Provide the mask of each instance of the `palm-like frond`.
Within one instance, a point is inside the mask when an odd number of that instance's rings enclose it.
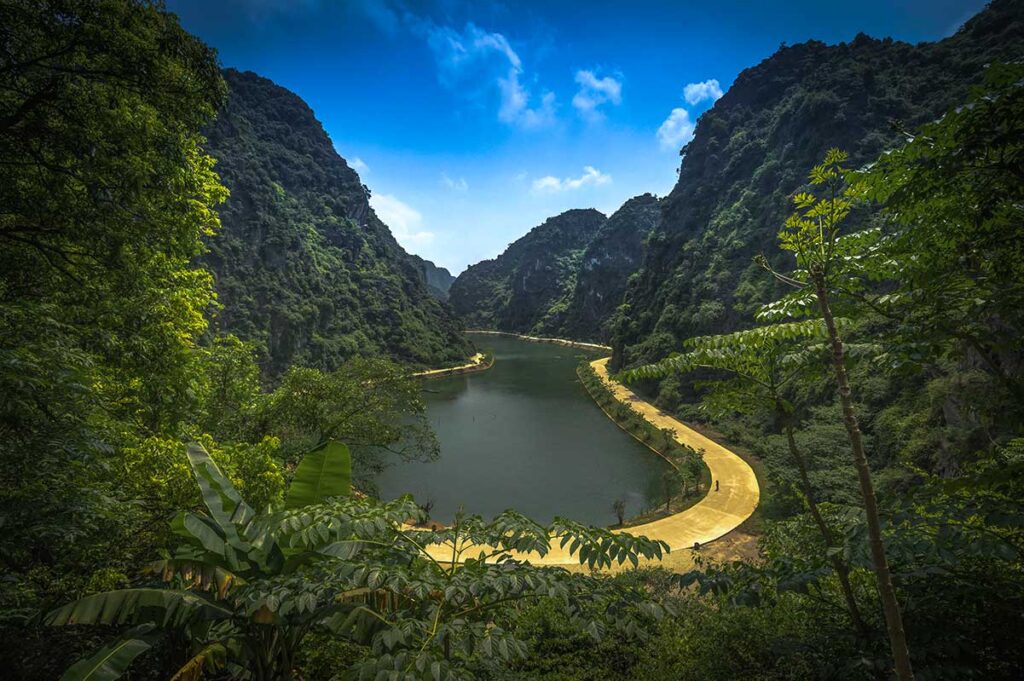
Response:
[[[207,645],[194,655],[171,677],[170,681],[198,681],[202,678],[204,671],[216,672],[224,668],[227,663],[227,651],[224,645],[218,641]]]
[[[294,509],[324,502],[327,498],[349,495],[351,485],[351,457],[348,447],[341,443],[332,441],[324,444],[305,455],[296,470],[295,475],[289,489],[285,504],[285,509]]]
[[[163,627],[180,627],[188,623],[200,620],[222,619],[231,616],[231,611],[190,592],[177,590],[139,588],[112,591],[88,596],[51,611],[44,618],[44,623],[51,625],[97,624],[114,625],[153,623]]]
[[[141,637],[148,633],[155,627],[151,623],[130,629],[123,638],[103,648],[90,657],[81,660],[67,669],[61,677],[61,681],[113,681],[121,676],[136,658],[150,649],[152,644]]]
[[[819,355],[823,345],[808,342],[827,338],[827,330],[823,321],[814,319],[768,325],[721,335],[694,337],[683,342],[690,351],[666,358],[660,362],[639,367],[624,372],[618,377],[622,380],[659,379],[673,374],[688,373],[701,368],[723,370],[763,385],[777,385],[781,379],[780,372],[796,370]]]

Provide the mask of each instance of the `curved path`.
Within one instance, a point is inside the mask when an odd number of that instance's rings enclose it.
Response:
[[[760,490],[753,469],[735,453],[691,428],[642,399],[625,386],[610,379],[607,366],[610,358],[601,358],[590,363],[596,374],[610,389],[618,400],[629,404],[647,420],[659,429],[668,428],[674,430],[677,442],[704,453],[704,460],[710,472],[712,481],[718,481],[719,489],[715,491],[713,485],[706,496],[696,504],[683,511],[661,519],[628,528],[630,533],[665,541],[673,551],[692,548],[696,541],[703,545],[721,537],[737,527],[752,515],[759,502]]]
[[[610,358],[606,357],[590,362],[596,374],[609,388],[617,399],[630,405],[655,427],[674,429],[678,443],[704,452],[704,460],[710,472],[712,481],[718,481],[719,489],[715,491],[713,482],[707,495],[696,504],[676,514],[621,530],[632,534],[666,542],[672,551],[691,550],[695,543],[706,544],[720,538],[734,529],[750,517],[759,503],[760,491],[754,471],[746,462],[733,452],[643,400],[621,383],[611,380],[607,366]],[[536,555],[522,556],[537,565],[579,565],[579,559],[553,541],[551,549],[544,557]],[[436,545],[431,547],[430,553],[441,560],[451,555],[451,546]],[[529,337],[528,340],[543,341],[556,340]]]
[[[490,368],[491,364],[483,364],[486,358],[484,354],[478,352],[471,358],[469,363],[453,367],[429,370],[413,373],[412,376],[418,378],[431,378],[444,377],[473,372]]]

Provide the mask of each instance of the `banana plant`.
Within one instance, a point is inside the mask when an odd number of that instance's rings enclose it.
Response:
[[[151,647],[156,630],[181,632],[189,642],[188,660],[174,676],[194,679],[200,672],[227,669],[230,673],[258,680],[289,677],[296,648],[308,630],[348,607],[339,604],[340,586],[306,576],[317,574],[316,562],[335,560],[319,547],[298,547],[289,540],[289,524],[300,510],[350,493],[350,457],[348,448],[330,441],[306,455],[298,467],[283,510],[261,517],[251,509],[201,445],[191,444],[187,454],[202,497],[205,513],[182,512],[172,523],[173,531],[184,541],[176,552],[151,566],[164,583],[154,587],[126,589],[91,595],[49,613],[43,620],[50,625],[96,624],[133,626],[122,639],[66,670],[65,681],[115,679]],[[374,519],[399,523],[409,513],[409,500],[373,508]],[[351,524],[355,518],[339,516],[338,525]]]
[[[201,492],[205,512],[180,514],[172,525],[183,546],[153,565],[162,584],[91,595],[49,613],[43,619],[49,625],[95,624],[132,627],[120,640],[67,670],[65,681],[106,681],[116,678],[163,633],[173,632],[188,643],[187,660],[171,678],[195,680],[207,672],[260,681],[293,679],[297,654],[306,635],[317,628],[370,649],[370,656],[349,673],[355,678],[454,680],[465,677],[465,667],[485,658],[505,662],[525,655],[525,645],[499,624],[503,610],[523,601],[549,599],[559,603],[584,631],[598,638],[609,628],[640,638],[665,611],[646,591],[556,567],[531,566],[530,558],[545,555],[557,541],[591,569],[659,557],[668,549],[664,543],[559,519],[544,527],[510,510],[489,522],[460,514],[453,526],[439,531],[415,529],[426,517],[410,496],[386,504],[350,494],[350,456],[345,446],[328,442],[302,458],[282,509],[255,514],[200,445],[189,446],[188,457]]]

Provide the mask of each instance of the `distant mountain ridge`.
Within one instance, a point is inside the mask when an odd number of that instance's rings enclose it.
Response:
[[[588,244],[581,258],[572,289],[568,293],[564,310],[549,311],[549,317],[540,333],[578,339],[605,342],[611,337],[610,324],[613,314],[621,303],[630,277],[639,267],[642,261],[646,239],[657,224],[661,216],[659,199],[651,194],[643,194],[629,200],[607,219]]]
[[[420,273],[423,281],[429,292],[441,301],[447,301],[450,288],[456,277],[451,274],[449,270],[419,256],[410,253],[409,258]]]
[[[255,342],[264,350],[264,374],[271,379],[293,364],[330,368],[355,355],[385,355],[415,366],[433,367],[460,362],[471,350],[456,319],[427,287],[443,283],[443,276],[407,255],[369,205],[369,193],[354,170],[340,157],[311,109],[297,95],[253,73],[227,69],[223,74],[229,88],[228,100],[207,132],[206,150],[217,159],[216,170],[232,194],[220,211],[222,229],[210,238],[203,262],[212,272],[222,308],[214,321],[215,327]]]
[[[574,209],[549,219],[513,243],[497,258],[480,262],[467,268],[452,284],[449,294],[451,307],[469,327],[518,332],[533,332],[543,327],[572,287],[583,251],[607,218],[594,209]]]
[[[787,47],[740,74],[726,93],[699,119],[693,140],[681,150],[684,160],[674,190],[660,201],[649,194],[631,199],[591,234],[581,253],[578,243],[557,253],[577,253],[559,264],[561,293],[517,298],[515,315],[508,312],[521,250],[532,248],[539,226],[509,247],[500,257],[471,266],[453,285],[452,306],[468,325],[613,343],[616,366],[655,360],[680,349],[680,341],[686,337],[729,331],[750,323],[756,306],[779,293],[751,260],[760,251],[777,260],[776,234],[791,207],[788,197],[804,185],[810,168],[833,146],[849,151],[853,164],[867,163],[900,140],[903,126],[910,130],[963,102],[970,87],[980,81],[986,63],[1024,58],[1024,1],[997,0],[963,26],[957,34],[941,41],[916,45],[859,35],[851,42],[830,46],[815,40]],[[557,256],[544,262],[552,269]]]
[[[626,289],[628,278],[640,267],[645,239],[660,219],[659,200],[650,193],[631,198],[609,218],[593,209],[568,211],[545,222],[509,246],[498,258],[473,265],[458,277],[451,291],[452,308],[469,326],[602,342],[611,337],[609,323]]]

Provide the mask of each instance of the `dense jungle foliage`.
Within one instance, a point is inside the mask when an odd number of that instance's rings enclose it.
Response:
[[[813,44],[782,50],[785,73],[767,64],[747,73],[702,123],[684,164],[707,165],[709,188],[683,207],[679,185],[661,222],[716,201],[739,201],[715,181],[714,164],[748,163],[720,142],[747,133],[774,145],[792,130],[784,183],[770,174],[756,193],[760,237],[731,249],[718,239],[727,223],[698,212],[672,249],[661,230],[648,239],[645,272],[630,285],[618,332],[640,340],[616,348],[632,369],[623,376],[687,417],[706,419],[762,456],[768,471],[758,561],[698,565],[683,575],[652,567],[611,575],[586,568],[630,567],[663,554],[662,544],[560,519],[545,528],[511,511],[490,521],[467,515],[440,532],[423,529],[424,512],[409,497],[381,504],[368,483],[385,450],[420,459],[437,453],[415,378],[375,350],[422,362],[396,333],[408,320],[385,307],[366,317],[319,312],[325,344],[275,341],[260,306],[242,307],[241,339],[212,323],[246,287],[242,279],[221,291],[215,277],[232,247],[219,217],[244,213],[269,233],[303,226],[304,242],[264,252],[283,267],[252,290],[299,280],[303,253],[319,263],[391,252],[409,268],[395,270],[374,259],[373,284],[426,297],[422,279],[379,224],[309,174],[307,195],[276,180],[248,132],[234,137],[239,157],[216,165],[202,134],[233,123],[243,131],[275,119],[214,118],[240,83],[270,94],[262,106],[295,111],[298,130],[313,120],[294,97],[249,74],[222,75],[214,53],[149,0],[0,0],[0,654],[4,677],[18,679],[552,679],[1018,679],[1024,669],[1024,346],[1024,67],[1018,61],[1021,3],[998,1],[947,42],[915,47],[863,39],[835,49]],[[693,293],[722,306],[721,326],[631,327],[658,253],[713,265],[717,283],[749,292],[722,302],[693,279]],[[917,83],[889,94],[897,111],[912,111],[902,132],[863,127],[861,95],[847,101],[849,127],[767,106],[763,130],[723,117],[766,72],[786,103],[797,105],[858,83]],[[547,552],[555,543],[572,549],[583,570],[530,566],[518,551]],[[684,280],[705,270],[665,265],[659,294],[684,306]],[[219,175],[242,178],[253,167],[251,204],[229,204]],[[466,346],[429,345],[455,327],[441,326],[422,342],[456,358]],[[365,323],[368,347],[345,350],[358,332],[336,324]],[[581,213],[588,235],[601,229],[603,215]],[[540,320],[533,308],[512,306],[517,320]],[[542,297],[557,301],[565,290],[545,284]],[[355,183],[341,160],[332,156],[333,171]],[[581,238],[567,258],[577,264],[587,243]],[[696,250],[703,235],[724,252]],[[345,265],[346,286],[362,279]]]
[[[55,678],[91,643],[92,634],[26,627],[34,613],[71,598],[148,578],[143,570],[170,541],[169,518],[199,501],[185,455],[188,441],[200,441],[254,508],[277,503],[294,463],[324,439],[340,438],[351,445],[363,489],[387,450],[409,458],[436,456],[437,444],[424,419],[419,386],[404,368],[380,357],[355,357],[330,371],[291,365],[268,392],[260,383],[263,345],[216,333],[208,323],[219,307],[211,273],[194,265],[221,227],[217,211],[227,197],[200,133],[223,103],[227,90],[212,50],[185,32],[157,3],[100,0],[68,3],[3,2],[0,7],[3,36],[0,144],[3,213],[0,220],[0,520],[3,529],[0,619],[4,673],[17,678]],[[456,358],[466,343],[458,339],[442,353]],[[409,289],[424,291],[413,275]],[[381,348],[370,344],[357,355]]]
[[[294,363],[331,370],[350,357],[386,355],[399,361],[428,368],[457,364],[471,352],[451,314],[437,299],[444,297],[443,276],[423,260],[412,261],[368,205],[369,193],[358,176],[337,153],[314,113],[298,96],[257,75],[228,69],[223,73],[229,92],[212,124],[206,127],[204,149],[217,160],[216,170],[231,194],[219,211],[222,228],[207,238],[208,251],[200,260],[212,273],[221,308],[213,320],[214,328],[257,344],[265,376],[273,380]]]

